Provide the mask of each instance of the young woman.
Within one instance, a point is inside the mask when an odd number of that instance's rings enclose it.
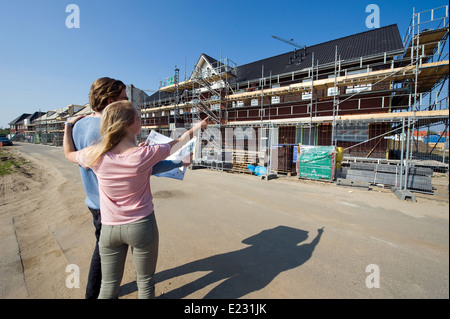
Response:
[[[135,135],[139,134],[141,127],[140,118],[131,103],[127,101],[120,101],[109,104],[103,111],[100,127],[102,139],[98,144],[76,152],[72,138],[72,127],[81,117],[69,121],[65,128],[63,147],[67,159],[82,166],[93,170],[98,179],[102,217],[102,228],[99,242],[102,270],[102,280],[99,298],[117,298],[123,272],[128,246],[132,246],[134,263],[136,269],[138,292],[139,298],[153,298],[155,294],[154,287],[154,275],[158,252],[158,230],[153,210],[153,204],[150,183],[150,176],[154,165],[179,149],[192,138],[197,131],[207,126],[207,119],[200,122],[178,139],[166,144],[146,146],[137,146],[135,142]]]
[[[94,113],[77,122],[72,131],[72,136],[76,150],[81,150],[94,144],[101,140],[100,125],[101,116],[103,111],[106,106],[114,102],[128,100],[125,84],[121,81],[107,77],[97,78],[92,84],[89,93],[89,104]],[[99,193],[97,177],[91,169],[85,169],[80,166],[80,174],[84,189],[87,196],[85,202],[89,210],[92,214],[95,231],[95,247],[92,255],[90,267],[86,285],[86,299],[97,299],[100,291],[101,281],[101,264],[98,244],[101,230],[101,218]],[[185,165],[185,163],[176,163],[172,161],[165,160],[156,164],[152,169],[153,175],[163,172]]]

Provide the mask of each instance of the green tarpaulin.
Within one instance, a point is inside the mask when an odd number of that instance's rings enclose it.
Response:
[[[311,146],[299,145],[298,164],[298,174],[300,178],[306,178],[318,180],[321,179],[332,180],[334,179],[335,165],[335,157],[336,151],[334,146]]]

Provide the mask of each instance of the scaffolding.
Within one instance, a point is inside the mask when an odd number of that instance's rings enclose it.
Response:
[[[280,172],[274,149],[280,145],[326,145],[344,147],[346,162],[379,163],[383,161],[387,164],[396,166],[395,186],[404,196],[411,187],[409,172],[415,167],[423,166],[425,161],[434,160],[427,166],[448,172],[448,129],[449,107],[448,88],[449,58],[448,41],[449,18],[448,5],[422,12],[414,12],[406,34],[403,39],[404,50],[400,52],[387,52],[373,56],[362,56],[350,61],[342,61],[337,46],[333,63],[321,64],[311,53],[311,67],[283,74],[264,74],[264,66],[261,67],[261,77],[239,81],[236,64],[228,59],[215,60],[204,57],[205,63],[197,63],[189,79],[163,86],[159,90],[165,97],[149,103],[140,111],[158,120],[142,125],[147,129],[174,129],[177,125],[177,120],[160,123],[166,111],[184,118],[179,126],[188,128],[205,113],[215,121],[203,140],[211,147],[208,154],[198,154],[194,160],[196,165],[239,171],[247,171],[246,166],[263,165],[268,174]],[[420,141],[414,132],[425,127],[429,133],[433,128],[442,127],[439,140],[447,139],[437,157],[430,156],[437,152],[437,143],[433,146]],[[344,134],[352,129],[362,133],[353,140]],[[240,128],[236,134],[228,129]],[[428,187],[424,192],[431,192]]]

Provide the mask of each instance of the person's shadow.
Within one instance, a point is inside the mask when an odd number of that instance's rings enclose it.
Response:
[[[204,298],[220,298],[233,299],[241,297],[265,287],[280,273],[300,266],[310,259],[315,248],[319,242],[324,229],[319,229],[316,236],[310,243],[298,244],[308,239],[308,232],[306,231],[285,226],[279,226],[272,229],[265,230],[241,242],[251,246],[240,250],[217,255],[195,261],[170,269],[159,272],[155,276],[157,283],[190,273],[201,271],[210,271],[206,275],[183,286],[163,294],[159,298],[178,299],[188,296],[194,292],[216,282],[223,281],[209,292]]]

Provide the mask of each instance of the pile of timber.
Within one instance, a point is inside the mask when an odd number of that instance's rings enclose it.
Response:
[[[231,171],[233,172],[244,173],[253,174],[251,173],[253,172],[248,169],[248,165],[252,165],[255,166],[257,165],[259,153],[258,152],[243,150],[238,150],[234,149],[232,150],[233,154],[233,159]]]

